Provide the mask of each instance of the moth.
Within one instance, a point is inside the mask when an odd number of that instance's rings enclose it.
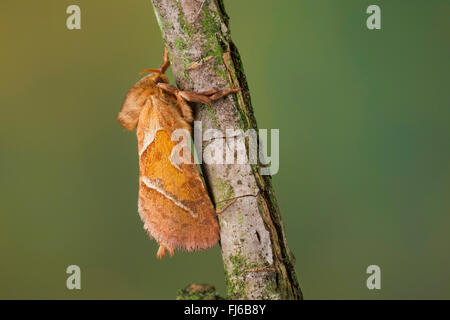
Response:
[[[172,140],[172,135],[175,130],[182,129],[192,132],[193,112],[188,102],[196,102],[211,105],[213,101],[240,90],[240,88],[220,91],[215,89],[203,92],[182,91],[169,84],[168,80],[164,73],[170,65],[167,50],[165,50],[163,63],[159,69],[146,69],[140,73],[152,72],[136,83],[127,93],[120,112],[117,117],[119,124],[127,130],[136,130],[139,156],[139,182],[138,211],[147,233],[159,243],[157,258],[161,259],[168,253],[173,256],[175,248],[188,251],[208,249],[216,245],[219,239],[219,229],[216,212],[207,192],[200,173],[193,161],[189,163],[176,163],[173,159],[172,151],[178,142]]]

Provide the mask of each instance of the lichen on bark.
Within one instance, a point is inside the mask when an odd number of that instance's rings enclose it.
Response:
[[[176,300],[224,300],[224,298],[219,295],[216,291],[215,287],[208,285],[202,285],[191,283],[183,289],[178,290],[176,297]]]
[[[269,176],[262,176],[259,164],[210,164],[202,163],[202,169],[206,184],[219,213],[218,217],[221,233],[221,246],[229,299],[301,299],[302,295],[296,276],[294,258],[288,247],[278,206]],[[209,143],[226,141],[226,129],[238,130],[257,129],[247,82],[239,53],[231,38],[227,15],[222,0],[152,0],[155,14],[168,50],[174,75],[178,87],[184,90],[204,91],[214,89],[242,88],[241,92],[216,101],[213,106],[196,106],[195,119],[202,122],[202,127],[217,129],[223,132],[223,136],[203,141],[204,149]]]

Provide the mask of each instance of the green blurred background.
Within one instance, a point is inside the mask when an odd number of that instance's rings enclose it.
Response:
[[[310,0],[252,1],[224,0],[231,19],[232,36],[241,53],[247,73],[259,128],[280,128],[280,172],[273,178],[286,228],[288,242],[297,259],[297,272],[306,299],[450,298],[450,197],[449,26],[450,1],[420,1]],[[135,134],[124,131],[114,120],[125,94],[143,68],[158,66],[161,62],[162,40],[149,0],[117,1],[66,1],[56,0],[24,1],[2,0],[0,4],[1,52],[0,104],[0,298],[124,299],[173,299],[176,291],[191,282],[215,284],[225,294],[224,274],[219,248],[194,254],[178,253],[172,259],[155,260],[156,243],[147,237],[137,213],[138,161]],[[382,30],[370,32],[366,27],[366,7],[376,3],[382,8]],[[66,6],[79,4],[82,11],[82,31],[66,30]],[[382,290],[369,291],[366,287],[366,267],[372,264],[380,265],[382,274]],[[78,264],[82,271],[82,290],[66,290],[66,266]]]

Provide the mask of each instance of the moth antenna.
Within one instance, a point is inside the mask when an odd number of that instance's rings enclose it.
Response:
[[[138,73],[141,75],[148,72],[157,73],[162,73],[160,69],[146,69]]]
[[[141,75],[145,73],[150,72],[164,74],[167,69],[170,65],[170,62],[167,49],[165,46],[163,58],[163,63],[159,69],[152,69],[154,68],[146,69],[144,70],[139,73]]]
[[[160,68],[161,73],[164,74],[167,69],[170,65],[170,59],[169,61],[168,51],[166,47],[164,48],[163,63]]]

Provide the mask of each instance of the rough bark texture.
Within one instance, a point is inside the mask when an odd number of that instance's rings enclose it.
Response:
[[[244,164],[216,164],[212,165],[203,163],[202,168],[207,186],[218,211],[221,231],[221,245],[229,299],[301,299],[302,295],[296,276],[294,258],[287,245],[280,214],[269,176],[261,176],[260,165]],[[247,83],[238,51],[231,39],[227,16],[222,0],[152,0],[154,9],[170,58],[178,87],[185,90],[200,91],[241,87],[242,92],[217,101],[212,107],[203,105],[198,108],[195,119],[201,121],[204,128],[215,128],[224,132],[224,136],[203,141],[203,148],[212,143],[224,142],[225,129],[244,130],[257,127],[254,116]]]
[[[216,291],[214,286],[208,285],[201,285],[192,283],[177,292],[176,300],[224,300],[224,298],[219,295]]]

